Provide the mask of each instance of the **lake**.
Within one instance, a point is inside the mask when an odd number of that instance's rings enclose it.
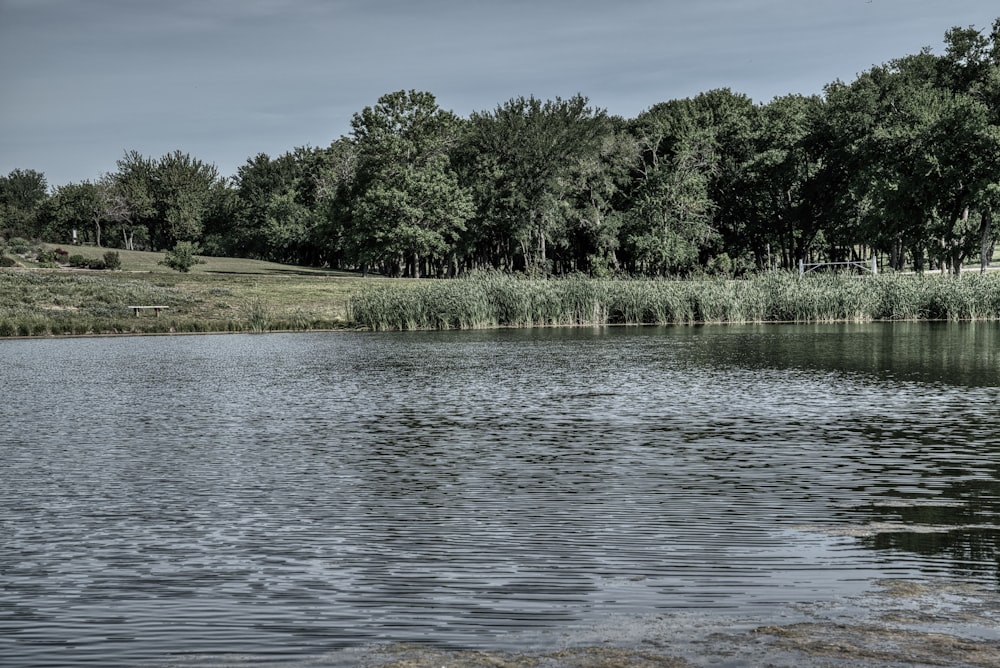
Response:
[[[1000,324],[878,324],[554,329],[374,334],[347,333],[0,340],[0,664],[24,666],[379,665],[438,665],[484,657],[572,666],[600,656],[631,666],[640,652],[683,659],[691,665],[794,665],[831,656],[822,644],[900,644],[943,665],[1000,665]],[[835,665],[876,665],[878,655],[858,653]]]

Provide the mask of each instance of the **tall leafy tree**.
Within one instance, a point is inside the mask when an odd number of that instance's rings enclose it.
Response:
[[[754,218],[760,235],[774,251],[782,266],[789,269],[808,254],[821,230],[825,215],[836,193],[824,193],[824,170],[826,159],[824,148],[816,139],[815,131],[825,112],[824,100],[817,96],[789,95],[775,99],[760,110],[755,155],[749,166]]]
[[[619,254],[624,218],[621,211],[624,194],[635,158],[634,145],[625,128],[624,120],[613,117],[611,126],[601,139],[596,151],[578,156],[562,180],[562,185],[566,190],[564,213],[566,223],[568,246],[564,262],[566,270],[587,271],[598,276],[621,270]]]
[[[123,233],[127,246],[131,245],[133,236],[139,229],[154,250],[173,246],[178,241],[198,241],[203,236],[205,221],[211,216],[219,198],[224,196],[226,185],[215,167],[178,150],[156,159],[145,157],[135,151],[129,151],[118,162],[118,170],[112,177],[115,193],[121,200],[122,217],[126,227]]]
[[[40,218],[44,226],[45,237],[51,240],[57,240],[64,243],[71,240],[73,231],[89,227],[92,214],[98,210],[95,184],[86,181],[79,183],[71,183],[58,186],[42,207]]]
[[[952,244],[953,248],[974,246],[977,241],[981,267],[984,272],[997,238],[997,231],[993,226],[994,215],[1000,205],[1000,156],[996,150],[1000,137],[1000,17],[994,21],[989,34],[972,27],[954,27],[945,34],[946,52],[939,62],[939,77],[948,89],[966,97],[978,107],[972,114],[979,119],[964,119],[973,123],[979,136],[971,140],[972,147],[980,151],[980,155],[970,157],[975,160],[981,172],[968,174],[969,201],[961,217],[965,223],[970,217],[966,213],[970,208],[979,221],[976,235],[969,232],[967,241]],[[959,271],[961,261],[953,251],[952,270]]]
[[[718,256],[722,265],[731,265],[730,254],[740,260],[754,244],[751,236],[755,231],[748,214],[750,191],[747,186],[747,165],[751,159],[758,111],[749,98],[726,89],[717,89],[691,98],[660,103],[639,115],[630,125],[636,153],[631,187],[625,205],[627,216],[626,247],[631,248],[633,270],[657,273],[684,273]]]
[[[991,103],[991,81],[993,69],[975,61],[986,49],[966,31],[951,31],[950,56],[938,57],[928,50],[871,69],[847,87],[840,86],[832,90],[836,104],[854,123],[848,138],[853,156],[855,201],[865,201],[870,235],[893,259],[895,266],[902,266],[904,247],[919,270],[930,258],[958,273],[967,257],[983,248],[983,233],[993,226],[983,224],[983,207],[989,206],[991,189],[1000,170],[1000,126]],[[988,222],[993,211],[985,211]]]
[[[715,262],[724,269],[727,263],[732,271],[742,271],[753,267],[755,261],[761,267],[765,248],[761,246],[759,231],[751,228],[748,213],[754,191],[747,185],[751,174],[750,166],[755,153],[755,131],[759,124],[760,108],[746,95],[722,87],[697,95],[692,100],[697,127],[703,132],[709,133],[714,151],[715,162],[711,170],[708,189],[714,208],[713,233],[711,243],[702,248],[701,260]]]
[[[48,195],[47,181],[43,173],[29,169],[14,169],[5,176],[0,176],[0,231],[9,236],[33,236],[37,232],[36,223],[36,214]]]
[[[308,164],[307,172],[312,205],[320,218],[313,235],[318,252],[317,260],[321,263],[338,268],[355,266],[354,258],[347,256],[347,234],[350,224],[351,195],[358,174],[358,147],[350,137],[341,137],[315,156]]]
[[[117,170],[111,177],[114,183],[113,196],[118,200],[124,248],[131,250],[135,250],[137,237],[141,246],[150,241],[150,230],[158,226],[155,187],[155,160],[144,156],[135,150],[126,152],[124,156],[117,161]]]
[[[324,149],[300,147],[274,158],[262,153],[251,158],[239,168],[235,178],[229,215],[216,217],[207,232],[209,249],[275,261],[309,265],[338,264],[342,261],[342,245],[339,225],[346,191],[355,171],[355,152],[350,139],[341,138]]]
[[[103,235],[106,226],[120,223],[125,212],[121,209],[122,203],[116,195],[113,178],[109,175],[104,175],[96,182],[86,181],[59,186],[43,206],[46,231],[50,238],[66,241],[89,228],[91,232],[88,236],[96,246],[101,247],[103,243]]]
[[[239,168],[235,179],[238,208],[235,227],[229,231],[229,240],[235,252],[245,256],[271,260],[284,259],[294,233],[290,230],[292,218],[296,216],[295,196],[300,170],[294,155],[287,153],[274,159],[262,153],[250,159]],[[281,205],[276,202],[283,199],[285,204]]]
[[[701,248],[716,234],[712,224],[715,208],[709,189],[715,162],[711,140],[692,132],[674,146],[669,155],[657,159],[657,167],[650,169],[632,195],[630,208],[627,214],[627,245],[632,255],[634,268],[640,272],[664,275],[688,273],[697,265]]]
[[[152,188],[157,214],[157,226],[150,230],[151,240],[155,248],[171,247],[178,241],[195,241],[201,238],[205,219],[210,209],[220,178],[216,167],[180,151],[175,151],[162,157],[154,166]]]
[[[433,94],[415,91],[399,91],[382,96],[374,106],[367,107],[352,118],[352,135],[357,148],[357,170],[351,202],[351,240],[355,254],[362,265],[384,263],[394,272],[420,277],[425,263],[432,263],[438,266],[452,254],[453,246],[473,212],[471,195],[460,185],[451,165],[450,151],[456,143],[459,131],[459,118],[439,108]]]
[[[477,221],[492,231],[490,235],[505,255],[520,254],[524,266],[548,272],[549,245],[567,246],[566,203],[573,191],[574,171],[581,168],[582,163],[598,155],[611,130],[610,121],[604,111],[590,107],[586,97],[577,95],[567,100],[559,98],[544,102],[533,97],[513,99],[491,111],[471,114],[468,139],[470,149],[475,156],[471,170],[477,177]]]

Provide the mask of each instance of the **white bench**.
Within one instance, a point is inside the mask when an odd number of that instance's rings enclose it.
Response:
[[[140,311],[152,309],[154,312],[156,317],[159,317],[161,311],[169,308],[168,306],[160,305],[134,305],[132,306],[127,306],[133,310],[135,316],[140,316]]]

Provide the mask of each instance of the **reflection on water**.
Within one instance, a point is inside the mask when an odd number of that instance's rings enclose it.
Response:
[[[994,589],[999,579],[1000,441],[996,435],[1000,369],[997,325],[898,325],[568,329],[463,333],[337,334],[20,341],[1,341],[4,439],[0,475],[0,659],[24,665],[128,665],[178,655],[248,653],[258,662],[309,656],[376,643],[417,642],[445,648],[549,650],[592,628],[623,628],[614,620],[737,615],[763,627],[808,606],[838,604],[888,578],[952,578]]]

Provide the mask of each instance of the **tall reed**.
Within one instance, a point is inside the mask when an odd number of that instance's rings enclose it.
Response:
[[[812,275],[804,277],[775,271],[745,280],[650,280],[566,278],[530,279],[488,272],[465,279],[400,284],[386,281],[354,295],[350,304],[351,318],[357,325],[374,330],[455,329],[564,325],[807,322],[865,322],[877,320],[1000,320],[1000,275],[967,275],[958,279],[936,275],[882,275],[878,276]]]
[[[247,329],[251,332],[256,333],[262,333],[272,328],[270,309],[260,295],[253,295],[246,300],[243,306],[244,317]]]

